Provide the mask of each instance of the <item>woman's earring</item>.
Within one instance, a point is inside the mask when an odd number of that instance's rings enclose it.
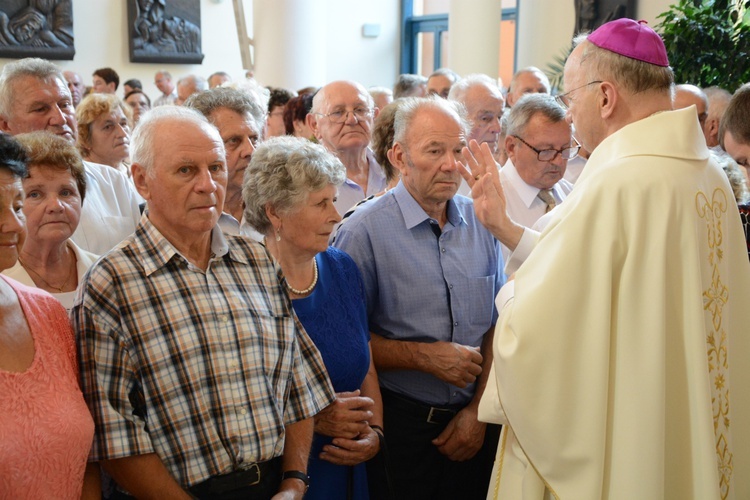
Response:
[[[280,228],[279,226],[276,230],[275,240],[278,242],[282,241],[281,240],[280,232]]]

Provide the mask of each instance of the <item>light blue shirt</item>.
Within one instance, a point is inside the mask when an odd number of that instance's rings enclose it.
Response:
[[[336,202],[334,204],[338,212],[342,216],[354,206],[368,196],[382,192],[386,187],[387,183],[384,170],[377,162],[372,151],[368,149],[366,155],[368,163],[368,177],[367,192],[363,191],[361,186],[347,177],[342,185],[338,186],[338,193]]]
[[[447,341],[476,347],[480,346],[484,335],[496,321],[497,315],[493,300],[503,284],[503,263],[499,244],[475,217],[472,200],[457,195],[447,203],[447,221],[438,240],[430,225],[438,225],[414,199],[401,182],[397,187],[380,197],[361,206],[340,228],[334,245],[349,254],[360,268],[366,292],[368,318],[370,331],[390,339],[424,342]],[[380,383],[385,388],[432,405],[466,404],[473,397],[475,385],[460,389],[426,373],[413,370],[390,370],[379,372]]]

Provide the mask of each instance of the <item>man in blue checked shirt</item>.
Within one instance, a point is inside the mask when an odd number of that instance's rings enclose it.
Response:
[[[384,409],[384,424],[388,453],[387,475],[378,466],[368,469],[373,497],[382,499],[389,475],[397,498],[485,498],[498,436],[496,427],[487,432],[487,426],[477,420],[477,408],[491,364],[491,339],[497,316],[493,300],[503,281],[500,245],[475,217],[472,200],[456,194],[461,180],[458,162],[470,129],[462,106],[436,97],[426,99],[408,98],[396,114],[392,163],[401,171],[401,183],[381,197],[363,205],[341,226],[335,245],[350,254],[360,268],[365,286],[373,356],[379,373]]]

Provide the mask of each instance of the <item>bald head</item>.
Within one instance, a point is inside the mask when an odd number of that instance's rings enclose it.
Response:
[[[373,99],[369,93],[361,84],[351,81],[335,81],[321,88],[314,98],[311,112],[307,116],[308,125],[312,130],[315,136],[326,148],[337,154],[347,151],[358,153],[364,151],[370,142],[372,125],[375,116]]]
[[[695,105],[698,119],[703,130],[708,114],[709,107],[707,98],[704,92],[698,86],[687,84],[681,84],[675,86],[673,101],[673,110],[682,109]]]

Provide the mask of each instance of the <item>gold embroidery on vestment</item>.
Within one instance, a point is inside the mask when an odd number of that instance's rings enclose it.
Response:
[[[706,340],[709,375],[712,381],[712,409],[719,477],[721,499],[728,499],[733,469],[733,457],[727,437],[730,425],[730,400],[727,373],[729,369],[726,332],[722,328],[723,310],[729,299],[729,291],[722,281],[719,265],[723,258],[723,247],[722,216],[727,210],[727,197],[722,189],[718,188],[713,191],[711,200],[702,192],[696,193],[696,208],[699,215],[706,222],[709,265],[713,266],[710,285],[703,291],[704,309],[711,314],[713,329],[708,332]]]

